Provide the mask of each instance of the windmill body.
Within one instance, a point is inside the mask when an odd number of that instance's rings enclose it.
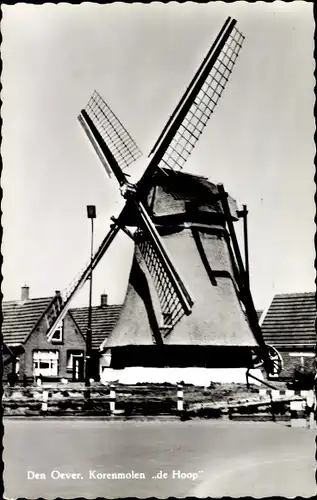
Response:
[[[173,325],[169,326],[168,315],[162,315],[160,301],[151,274],[137,243],[135,249],[126,296],[118,323],[110,336],[103,344],[104,351],[111,350],[111,367],[120,368],[127,366],[186,367],[190,366],[211,367],[248,367],[251,363],[251,350],[257,345],[238,297],[238,288],[235,280],[229,238],[225,225],[224,215],[217,197],[217,187],[203,178],[180,172],[168,176],[161,172],[153,178],[154,183],[146,200],[148,209],[175,267],[179,272],[194,299],[194,306],[190,315],[184,315]],[[235,201],[230,198],[230,204],[235,214]],[[128,224],[137,225],[132,219]]]

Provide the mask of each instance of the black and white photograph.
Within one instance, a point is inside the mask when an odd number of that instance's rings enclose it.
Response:
[[[2,91],[2,258],[3,474],[5,499],[105,498],[264,497],[309,497],[316,494],[316,377],[315,225],[314,16],[311,2],[216,2],[86,3],[2,4]]]

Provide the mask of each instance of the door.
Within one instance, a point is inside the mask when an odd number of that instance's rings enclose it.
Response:
[[[83,364],[84,359],[83,356],[73,356],[73,368],[72,366],[73,372],[72,370],[73,376],[73,381],[83,381],[84,377],[84,362]]]

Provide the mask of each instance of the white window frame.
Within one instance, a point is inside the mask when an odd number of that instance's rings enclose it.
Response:
[[[33,350],[33,372],[35,377],[41,376],[58,376],[59,368],[59,350]],[[50,365],[47,367],[41,367],[41,362]]]
[[[290,355],[288,356],[293,357],[307,357],[314,358],[315,356],[315,354],[310,352],[292,352],[288,354]]]
[[[62,343],[63,341],[63,322],[62,322],[57,325],[51,338],[51,342],[54,343]],[[59,334],[58,337],[56,337],[54,336],[58,333]]]

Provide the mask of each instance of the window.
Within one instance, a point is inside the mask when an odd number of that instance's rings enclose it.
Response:
[[[288,354],[290,355],[289,356],[293,358],[298,358],[298,361],[300,361],[300,366],[303,367],[308,363],[305,363],[305,358],[314,358],[315,356],[315,354],[314,353],[304,352],[292,352]]]
[[[291,357],[305,357],[314,358],[315,356],[315,354],[311,352],[290,352],[289,355]]]
[[[297,369],[299,368],[300,370],[313,368],[312,367],[313,363],[313,359],[311,358],[315,358],[315,354],[311,352],[291,352],[290,351],[289,356],[297,361]]]
[[[63,323],[59,323],[56,328],[53,334],[52,339],[51,338],[52,343],[63,343]]]
[[[102,365],[102,372],[105,368],[109,368],[111,364],[111,360],[112,356],[111,349],[109,349],[102,355],[101,359]]]
[[[48,376],[58,376],[59,355],[59,351],[43,351],[37,350],[33,352],[33,370],[34,376],[38,377],[39,375]]]

